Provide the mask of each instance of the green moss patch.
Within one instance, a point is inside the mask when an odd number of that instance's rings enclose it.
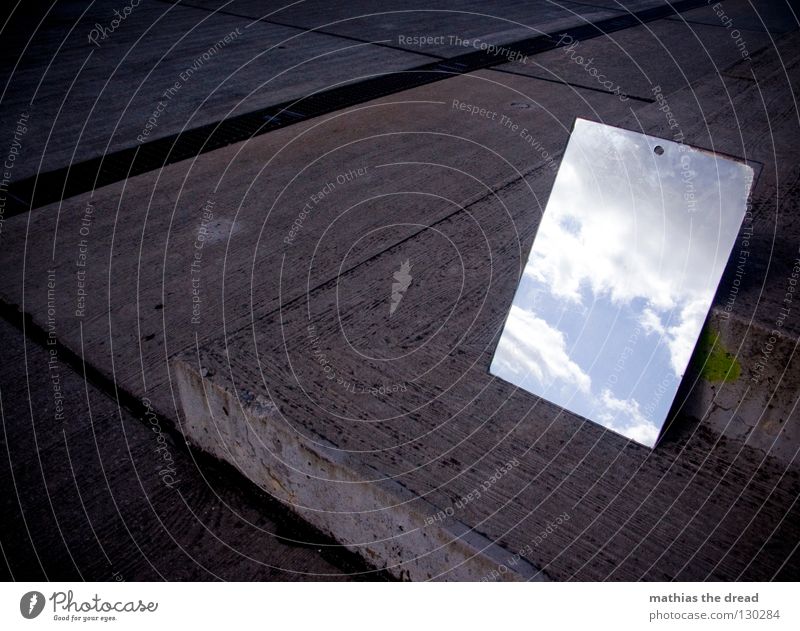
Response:
[[[697,366],[701,368],[701,376],[711,382],[733,382],[741,375],[741,365],[733,354],[729,353],[722,347],[718,332],[711,331],[709,327],[705,327],[698,342],[697,361]]]

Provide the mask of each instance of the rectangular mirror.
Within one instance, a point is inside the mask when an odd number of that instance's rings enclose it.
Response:
[[[593,122],[577,119],[490,368],[490,373],[643,445],[655,446],[702,328],[743,219],[753,178],[753,169],[743,163],[681,144]]]

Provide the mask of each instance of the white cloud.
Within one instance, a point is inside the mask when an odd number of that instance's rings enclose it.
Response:
[[[696,300],[685,305],[681,311],[678,324],[667,329],[668,344],[670,351],[671,365],[676,376],[682,376],[685,370],[695,346],[697,336],[705,320],[708,307],[705,300]]]
[[[513,304],[492,364],[492,372],[502,377],[511,374],[523,379],[532,375],[545,389],[557,381],[563,382],[587,394],[591,387],[591,379],[569,356],[566,345],[565,335],[531,312]]]
[[[639,322],[646,334],[656,334],[662,342],[666,343],[670,353],[670,365],[675,375],[681,377],[687,366],[695,345],[697,333],[701,329],[705,319],[708,306],[706,300],[696,300],[684,305],[678,313],[677,323],[671,326],[664,324],[660,316],[648,307],[642,313]],[[671,317],[672,313],[666,316]]]
[[[640,323],[646,334],[656,333],[660,338],[664,336],[666,332],[659,316],[650,308],[645,308],[640,318]]]
[[[602,409],[598,417],[609,428],[637,442],[650,446],[654,446],[659,434],[659,428],[642,413],[638,402],[633,399],[616,399],[608,389],[603,389],[599,402]]]

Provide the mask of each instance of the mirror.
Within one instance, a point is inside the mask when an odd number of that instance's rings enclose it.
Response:
[[[678,143],[577,118],[490,368],[490,373],[650,448],[655,445],[699,336],[746,211],[754,171],[747,164]]]

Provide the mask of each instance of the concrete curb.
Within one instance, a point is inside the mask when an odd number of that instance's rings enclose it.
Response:
[[[181,355],[172,361],[185,418],[181,429],[190,443],[230,463],[249,479],[294,510],[303,518],[373,565],[405,580],[504,580],[509,581],[548,580],[547,576],[524,558],[500,546],[453,518],[426,525],[424,516],[439,513],[439,508],[368,466],[318,436],[312,441],[292,430],[271,401],[248,392],[235,392],[225,377],[216,374],[213,381],[201,376],[190,358]],[[318,472],[316,478],[285,463],[303,463],[304,468]],[[322,451],[317,447],[320,443],[333,448]]]

